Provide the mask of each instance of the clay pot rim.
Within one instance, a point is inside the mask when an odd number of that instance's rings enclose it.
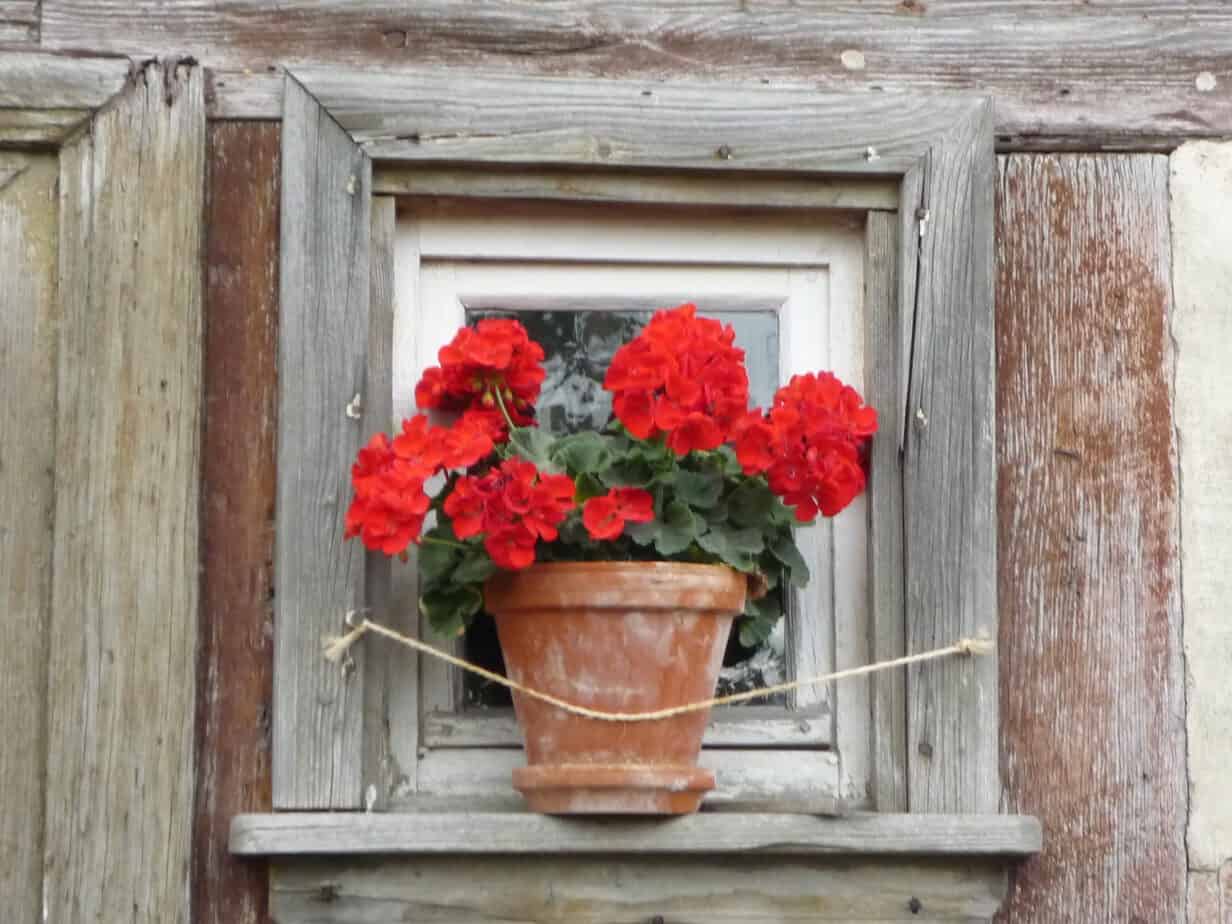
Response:
[[[515,611],[527,609],[583,607],[589,609],[694,609],[718,613],[738,613],[743,609],[748,583],[747,575],[726,565],[660,561],[585,561],[581,562],[542,562],[518,572],[500,572],[484,584],[485,606],[490,610]],[[619,595],[608,602],[598,596],[604,585],[609,590],[619,588]]]

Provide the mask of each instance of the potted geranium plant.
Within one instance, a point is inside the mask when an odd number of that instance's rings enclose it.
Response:
[[[878,422],[856,391],[828,373],[797,375],[777,392],[771,409],[751,410],[743,351],[734,345],[734,330],[686,305],[656,313],[644,330],[614,354],[603,385],[613,396],[613,418],[605,429],[554,436],[533,424],[545,353],[516,320],[489,319],[459,330],[415,389],[420,412],[393,437],[378,433],[359,453],[352,475],[355,495],[346,520],[346,534],[387,555],[403,555],[411,544],[419,545],[420,608],[438,634],[458,634],[484,608],[493,615],[510,679],[569,702],[608,712],[638,713],[711,698],[733,618],[740,615],[742,639],[751,645],[768,635],[779,612],[758,599],[780,583],[806,584],[810,574],[793,538],[796,529],[841,511],[865,487],[864,452]],[[644,722],[609,722],[574,715],[514,691],[514,705],[524,734],[528,766],[515,772],[514,783],[536,810],[551,812],[682,812],[694,810],[715,779],[696,764],[707,711]]]

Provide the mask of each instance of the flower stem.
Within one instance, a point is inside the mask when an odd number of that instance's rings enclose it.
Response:
[[[492,388],[491,393],[495,396],[497,403],[508,426],[510,441],[520,453],[525,458],[533,462],[534,461],[532,453],[523,445],[518,440],[515,435],[516,427],[510,415],[500,392],[499,386]]]
[[[420,540],[423,543],[431,543],[450,547],[464,550],[468,547],[465,544],[451,540],[429,536],[422,536]]]

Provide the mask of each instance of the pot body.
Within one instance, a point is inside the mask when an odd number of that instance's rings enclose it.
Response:
[[[743,610],[747,578],[727,567],[659,562],[590,562],[582,563],[547,563],[492,578],[485,587],[485,605],[494,617],[509,676],[518,683],[576,704],[608,712],[644,712],[694,702],[713,696],[733,617]],[[680,814],[696,810],[706,792],[714,787],[714,773],[696,766],[709,709],[652,722],[607,721],[577,716],[514,691],[513,698],[529,765],[514,771],[514,784],[535,811],[557,814],[590,813]]]

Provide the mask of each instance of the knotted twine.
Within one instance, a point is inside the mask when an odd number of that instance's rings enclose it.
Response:
[[[352,645],[370,631],[524,695],[578,716],[601,721],[630,723],[661,720],[718,706],[743,702],[765,696],[923,662],[957,656],[979,656],[991,654],[995,649],[993,641],[981,638],[962,638],[949,646],[847,669],[662,709],[640,712],[613,712],[594,709],[566,701],[552,695],[524,685],[409,636],[364,618],[343,636],[327,638],[324,643],[324,657],[335,664],[343,659]],[[347,613],[347,625],[353,624],[357,611]]]

